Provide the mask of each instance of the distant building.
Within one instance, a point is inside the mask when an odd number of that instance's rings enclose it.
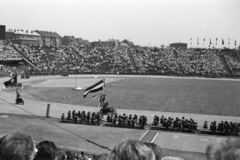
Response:
[[[3,42],[5,39],[6,26],[4,25],[0,25],[0,47],[3,46]]]
[[[91,43],[87,40],[85,40],[81,38],[77,38],[77,43],[80,45],[91,46]]]
[[[36,30],[37,33],[41,35],[42,41],[44,46],[60,46],[62,43],[62,38],[58,33],[54,32],[44,31],[40,31]]]
[[[0,40],[5,40],[5,34],[6,26],[4,25],[0,25]]]
[[[89,46],[92,44],[87,40],[85,40],[81,38],[76,38],[73,36],[64,36],[62,39],[62,45],[68,46],[69,45],[74,45],[72,44],[77,45],[81,46],[79,45],[85,45]]]
[[[73,36],[64,36],[62,39],[62,45],[69,46],[67,45],[77,44],[77,39]]]
[[[15,38],[15,36],[14,31],[7,31],[6,30],[5,35],[6,40],[11,40]]]
[[[7,41],[10,41],[15,44],[27,44],[38,45],[42,45],[42,42],[41,35],[35,32],[36,31],[31,31],[25,30],[27,31],[16,29],[14,30],[7,30],[5,34],[5,36]]]
[[[98,47],[105,47],[114,48],[116,46],[116,42],[113,40],[106,41],[102,41],[98,40],[100,41],[91,42],[91,45],[93,48]]]
[[[180,43],[174,43],[170,44],[170,47],[178,49],[176,48],[182,48],[187,49],[187,43],[182,43],[178,42]]]
[[[125,39],[125,40],[122,41],[122,43],[124,43],[131,47],[134,46],[134,43],[130,41]]]

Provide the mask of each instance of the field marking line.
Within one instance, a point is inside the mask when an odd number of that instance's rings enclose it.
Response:
[[[150,143],[154,143],[153,142],[158,135],[159,133],[158,131],[153,138]]]
[[[2,89],[0,89],[2,93],[8,94],[11,95],[15,95],[4,91],[3,92],[4,86],[1,86],[0,88]]]
[[[27,85],[23,85],[22,88],[22,92],[29,96],[37,99],[43,101],[43,100],[37,97],[33,96],[28,93],[24,91],[24,86],[25,86]],[[33,86],[31,85],[30,85],[31,87]],[[25,98],[26,98],[26,97],[25,96]]]
[[[142,140],[145,135],[150,131],[148,129],[139,140],[140,142]]]
[[[50,80],[53,80],[54,79],[44,79],[44,81],[36,84],[31,84],[31,87],[34,87],[42,84],[48,82],[49,83],[49,80],[52,81]],[[33,82],[35,81],[30,81]],[[43,85],[42,87],[44,87]],[[42,80],[42,79],[41,78],[41,80]],[[36,81],[37,81],[37,80],[36,79]]]

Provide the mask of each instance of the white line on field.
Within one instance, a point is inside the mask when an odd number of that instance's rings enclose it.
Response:
[[[150,143],[154,143],[153,142],[158,135],[159,133],[158,131],[153,138]]]
[[[143,137],[147,134],[149,130],[147,130],[139,140],[140,141],[141,141]]]

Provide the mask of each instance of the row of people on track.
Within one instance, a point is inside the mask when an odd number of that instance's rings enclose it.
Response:
[[[161,119],[160,117],[155,115],[153,119],[153,121],[152,125],[155,126],[161,125],[167,129],[171,128],[175,129],[184,130],[188,129],[189,130],[196,131],[198,130],[198,126],[197,122],[195,122],[191,117],[189,120],[184,117],[183,116],[180,120],[180,118],[176,117],[174,121],[174,118],[170,117],[166,118],[168,117],[161,116]]]
[[[139,116],[139,119],[138,116],[135,114],[133,117],[131,114],[128,116],[124,113],[125,114],[121,115],[116,114],[112,116],[108,115],[107,118],[107,122],[111,123],[115,126],[120,126],[118,127],[126,126],[130,128],[134,128],[137,124],[138,125],[142,127],[145,127],[143,126],[147,125],[147,117],[143,115]]]
[[[78,124],[85,122],[89,124],[101,124],[103,119],[103,118],[102,114],[93,112],[92,113],[90,112],[80,111],[76,112],[75,110],[71,111],[73,112],[69,111],[66,117],[64,113],[63,113],[61,117],[61,121],[63,122],[67,122],[69,120],[73,121],[75,123],[80,123]],[[131,115],[127,116],[126,114],[120,115],[116,114],[111,116],[109,114],[107,117],[107,122],[111,123],[115,126],[127,126],[133,128],[137,125],[144,127],[146,124],[147,126],[147,117],[143,115],[139,116],[139,118],[136,114],[133,116]]]
[[[160,117],[155,115],[153,119],[152,125],[154,126],[158,126],[160,125],[167,129],[184,130],[189,130],[193,132],[197,132],[199,129],[198,123],[193,120],[192,118],[188,119],[184,117],[180,118],[176,117],[175,119],[171,117],[166,117],[162,116]],[[107,118],[107,122],[113,124],[114,126],[125,127],[133,128],[137,126],[145,127],[148,124],[146,116],[142,115],[138,117],[138,115],[132,115],[130,114],[129,116],[125,114],[121,115],[116,114],[114,115],[108,115]],[[103,118],[102,114],[97,113],[93,112],[78,111],[78,113],[74,109],[73,112],[69,111],[66,117],[65,116],[63,112],[61,119],[63,123],[64,121],[68,120],[72,120],[75,123],[80,123],[78,124],[85,122],[89,124],[101,124],[103,119]],[[206,129],[207,129],[212,132],[215,132],[224,133],[228,135],[238,135],[240,131],[240,123],[223,121],[217,124],[216,121],[212,122],[209,126],[206,120],[205,122],[201,128]]]
[[[162,116],[161,118],[155,115],[153,119],[153,121],[152,125],[155,126],[161,125],[167,129],[172,128],[172,129],[185,130],[190,130],[194,132],[196,132],[200,129],[197,123],[192,118],[188,119],[187,119],[184,117],[180,118],[176,117],[174,121],[174,118],[168,117],[169,118]],[[227,135],[238,135],[240,132],[240,123],[234,122],[222,121],[219,123],[215,122],[217,121],[212,122],[209,126],[207,121],[206,120],[201,128],[206,129],[214,133],[218,132],[219,133],[223,133]]]
[[[205,129],[209,129],[213,132],[217,132],[226,134],[227,135],[238,135],[240,132],[240,123],[234,122],[222,121],[219,123],[218,123],[215,121],[211,122],[211,123],[208,128],[208,123],[209,122],[205,121],[203,127]]]
[[[61,119],[62,122],[66,122],[67,120],[71,120],[75,123],[76,123],[80,124],[84,122],[89,124],[96,125],[94,124],[99,124],[99,126],[102,122],[102,115],[98,113],[92,112],[94,113],[89,112],[81,111],[83,112],[79,111],[77,113],[74,109],[71,113],[71,111],[69,111],[67,117],[65,117],[64,113],[62,114]]]

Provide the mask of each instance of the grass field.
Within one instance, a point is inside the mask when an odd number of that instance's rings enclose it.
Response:
[[[110,81],[107,85],[107,94],[106,101],[115,108],[142,110],[177,112],[204,114],[215,115],[240,116],[240,101],[239,97],[240,93],[240,81],[209,80],[187,79],[159,78],[124,78],[126,79]],[[99,96],[99,93],[94,94],[90,94],[85,98],[83,98],[83,91],[76,91],[71,87],[64,86],[60,87],[49,87],[57,83],[57,81],[61,81],[61,79],[51,80],[51,82],[47,83],[47,87],[36,85],[34,88],[29,85],[25,86],[24,91],[38,98],[48,101],[73,104],[77,104],[89,106],[98,106],[98,98],[93,99],[93,95]],[[93,82],[91,78],[86,81],[91,81]]]

